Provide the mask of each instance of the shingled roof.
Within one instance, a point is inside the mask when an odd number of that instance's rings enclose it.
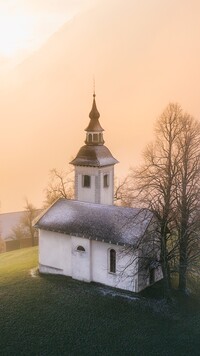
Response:
[[[113,157],[111,153],[107,147],[103,145],[101,146],[93,146],[85,145],[83,146],[82,146],[77,155],[75,159],[70,162],[71,164],[75,165],[86,166],[99,167],[117,164],[119,162]]]
[[[108,205],[96,204],[77,201],[73,200],[59,199],[41,216],[35,224],[35,227],[43,230],[52,231],[74,236],[77,236],[89,239],[102,241],[114,244],[123,245],[131,245],[135,246],[143,236],[153,217],[153,215],[148,209],[127,208]]]

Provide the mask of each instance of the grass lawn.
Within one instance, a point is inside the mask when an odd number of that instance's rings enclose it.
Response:
[[[34,269],[37,265],[37,247],[0,254],[0,356],[41,355],[41,356],[60,355],[155,355],[200,355],[200,308],[197,303],[194,308],[189,308],[170,307],[162,300],[149,299],[145,297],[137,297],[130,293],[117,292],[113,289],[94,284],[89,284],[76,281],[66,277],[45,275],[41,276],[36,273]]]

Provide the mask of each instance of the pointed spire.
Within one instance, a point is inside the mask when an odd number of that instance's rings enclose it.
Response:
[[[99,123],[99,119],[100,115],[97,109],[96,105],[95,96],[96,98],[95,89],[94,87],[93,96],[93,102],[91,111],[89,115],[90,117],[90,121],[88,126],[85,130],[86,132],[86,136],[85,145],[81,147],[75,159],[69,162],[75,166],[81,166],[85,167],[87,173],[88,167],[95,167],[114,166],[118,161],[113,157],[111,153],[105,145],[104,147],[103,129]],[[81,188],[82,190],[82,185]]]
[[[89,114],[90,120],[90,122],[88,126],[85,130],[85,131],[96,132],[101,132],[105,130],[100,126],[99,119],[100,115],[97,109],[95,97],[96,97],[96,95],[94,91],[93,97],[93,101],[92,108]]]
[[[95,97],[96,97],[96,95],[94,92],[93,97],[93,103],[92,108],[89,115],[90,119],[99,119],[100,115],[97,109]]]

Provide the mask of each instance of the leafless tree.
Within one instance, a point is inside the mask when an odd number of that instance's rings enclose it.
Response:
[[[37,236],[38,232],[37,231],[33,226],[33,221],[38,215],[40,211],[34,207],[35,206],[26,199],[25,211],[23,217],[22,215],[21,223],[24,228],[24,229],[26,232],[26,237],[31,238],[32,244],[33,247],[35,244],[35,240]]]
[[[20,241],[23,239],[30,238],[32,246],[34,247],[38,232],[37,231],[33,226],[33,220],[36,218],[40,211],[34,207],[32,203],[31,203],[26,199],[25,211],[23,213],[19,222],[20,223],[13,227],[11,236],[9,236],[13,239],[16,239]]]
[[[185,293],[186,289],[187,271],[192,269],[199,256],[200,212],[200,123],[189,115],[188,114],[184,114],[181,121],[181,131],[177,139],[177,150],[179,153],[178,173],[176,177],[176,208],[177,210],[175,215],[178,234],[179,248],[179,290]]]
[[[144,287],[153,283],[161,277],[160,264],[160,231],[158,222],[156,217],[147,209],[138,209],[138,212],[135,216],[131,217],[129,221],[125,220],[124,227],[126,227],[130,223],[136,230],[140,230],[142,225],[146,225],[145,232],[144,230],[139,239],[138,238],[129,245],[125,245],[121,250],[119,256],[122,260],[120,269],[118,270],[121,280],[128,279],[130,280],[135,279],[137,280],[137,286],[138,290],[144,289]]]
[[[170,295],[170,273],[176,271],[179,273],[179,288],[182,292],[186,290],[187,271],[192,267],[199,257],[200,209],[200,123],[184,112],[178,104],[169,104],[166,109],[158,120],[155,127],[155,142],[147,146],[143,156],[144,162],[138,169],[133,171],[132,175],[136,188],[138,200],[144,206],[153,211],[160,224],[160,261],[162,268],[166,295]]]
[[[122,179],[117,179],[115,180],[114,197],[114,201],[116,205],[130,207],[134,205],[134,190],[132,177],[128,174]]]
[[[50,177],[49,182],[46,189],[45,190],[45,196],[44,207],[48,207],[49,206],[55,201],[59,198],[61,198],[72,199],[74,195],[74,183],[73,170],[70,166],[66,171],[59,171],[55,168],[50,171]]]
[[[147,146],[147,147],[143,155],[144,163],[138,169],[133,172],[133,176],[138,194],[138,198],[140,202],[154,213],[158,220],[160,225],[160,261],[162,268],[164,283],[164,287],[166,296],[170,296],[170,261],[174,256],[178,244],[172,246],[171,241],[175,229],[174,222],[175,190],[175,178],[177,174],[179,159],[179,153],[176,146],[176,141],[180,134],[180,122],[182,115],[182,110],[178,104],[169,104],[157,122],[155,128],[155,142]]]

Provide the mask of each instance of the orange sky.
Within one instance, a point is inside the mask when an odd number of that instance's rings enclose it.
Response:
[[[91,0],[60,0],[56,1],[42,0],[6,0],[8,1],[0,0],[0,73],[12,67],[21,61],[33,51],[41,47],[49,37],[52,34],[56,31],[67,21],[71,19],[83,10],[86,10],[91,4]]]
[[[0,0],[0,14],[5,13],[9,18],[5,25],[5,31],[0,30],[0,95],[1,99],[0,112],[1,122],[0,139],[1,161],[0,190],[1,212],[22,210],[25,196],[39,208],[44,197],[43,190],[47,183],[49,170],[53,168],[64,169],[71,157],[76,155],[85,138],[84,130],[89,121],[88,114],[92,105],[93,76],[95,75],[98,108],[101,114],[100,121],[105,130],[104,138],[109,149],[120,162],[116,168],[117,177],[126,174],[129,166],[139,162],[143,148],[152,139],[154,122],[170,101],[179,102],[184,109],[199,119],[200,115],[199,95],[200,89],[200,2],[196,0],[147,0],[135,1],[131,0],[41,1],[10,0],[6,2]],[[8,31],[8,22],[13,19],[12,26],[17,26],[21,15],[24,19],[22,29]],[[8,50],[5,33],[9,33],[8,40],[11,44],[13,31],[13,50]],[[69,23],[63,24],[69,18]]]

